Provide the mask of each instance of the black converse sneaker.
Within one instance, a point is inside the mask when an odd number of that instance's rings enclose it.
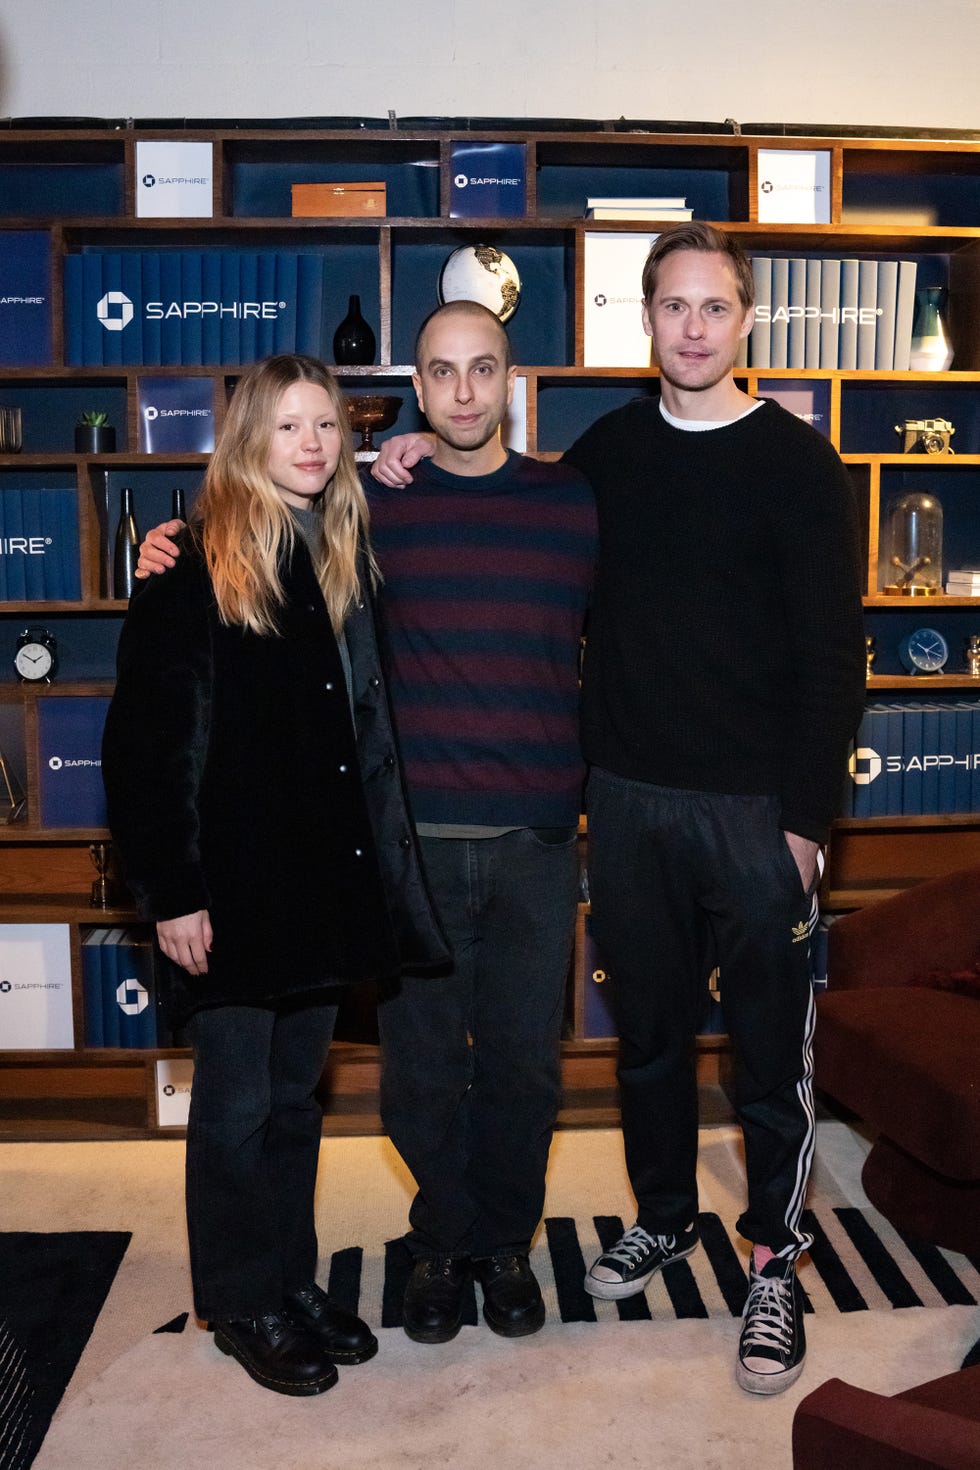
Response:
[[[586,1275],[584,1283],[586,1291],[594,1297],[609,1300],[621,1299],[639,1293],[654,1274],[664,1267],[689,1255],[696,1249],[699,1240],[697,1226],[692,1223],[685,1231],[675,1234],[651,1235],[638,1225],[627,1230],[613,1246],[598,1257]]]
[[[760,1273],[753,1262],[750,1269],[749,1290],[745,1305],[736,1366],[736,1382],[743,1389],[756,1394],[774,1394],[782,1392],[795,1382],[803,1370],[805,1355],[804,1306],[803,1291],[797,1275],[795,1261],[788,1262],[777,1257],[769,1261]]]

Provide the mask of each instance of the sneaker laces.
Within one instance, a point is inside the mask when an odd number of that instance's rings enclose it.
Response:
[[[782,1276],[772,1277],[757,1275],[752,1282],[743,1312],[745,1323],[741,1350],[744,1356],[750,1347],[759,1347],[785,1354],[792,1346],[793,1283]]]
[[[604,1258],[622,1263],[628,1266],[638,1263],[654,1249],[660,1248],[666,1255],[673,1252],[677,1243],[677,1235],[668,1235],[652,1236],[640,1226],[634,1226],[627,1230],[613,1247],[603,1253]]]

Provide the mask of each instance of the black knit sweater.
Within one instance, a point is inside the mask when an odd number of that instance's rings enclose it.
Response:
[[[565,457],[592,482],[598,503],[600,551],[595,603],[589,626],[583,689],[583,746],[588,761],[621,776],[689,790],[777,795],[784,829],[823,842],[840,801],[847,744],[863,712],[865,681],[857,519],[850,479],[834,449],[820,434],[770,401],[734,423],[700,433],[675,428],[662,417],[656,400],[640,400],[602,418],[579,439]]]

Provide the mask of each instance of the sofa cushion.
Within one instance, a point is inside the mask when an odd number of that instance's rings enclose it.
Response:
[[[815,1055],[815,1083],[930,1168],[957,1180],[980,1180],[980,1009],[972,999],[948,992],[914,987],[890,987],[826,993],[818,998]]]

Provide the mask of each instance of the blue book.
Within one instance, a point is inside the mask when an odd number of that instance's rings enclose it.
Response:
[[[858,286],[858,305],[859,313],[856,340],[857,366],[859,370],[874,370],[876,353],[878,266],[876,261],[863,260],[859,263]]]
[[[972,736],[972,707],[970,701],[960,700],[955,703],[956,723],[954,753],[954,805],[952,810],[956,812],[969,812],[974,809],[971,804],[971,780],[975,755]]]
[[[133,322],[123,325],[125,305],[120,298],[125,295],[122,277],[122,255],[113,251],[101,253],[101,274],[103,290],[103,298],[106,302],[104,323],[99,326],[102,336],[102,361],[105,365],[118,366],[124,363],[123,343],[125,335],[131,328]]]
[[[872,769],[870,763],[873,758],[860,752],[877,751],[877,705],[867,705],[855,738],[855,767],[852,785],[851,814],[855,817],[869,817],[872,813]]]
[[[84,1043],[85,1047],[100,1047],[104,1045],[102,964],[101,940],[104,931],[94,929],[87,932],[82,940],[81,951],[82,966]]]
[[[101,743],[109,699],[100,695],[52,695],[37,700],[39,797],[41,826],[48,828],[104,828],[107,824],[105,794],[101,777]]]
[[[276,265],[276,288],[278,299],[281,304],[274,328],[274,352],[290,353],[296,351],[297,330],[298,259],[295,253],[283,251],[278,253]]]
[[[129,250],[121,253],[121,274],[122,290],[132,305],[132,319],[120,334],[122,363],[129,365],[139,365],[143,363],[143,326],[145,314],[143,299],[142,266],[142,252]]]
[[[241,363],[240,326],[237,314],[240,295],[240,264],[238,252],[226,250],[221,255],[221,364],[237,365]]]
[[[463,218],[522,217],[526,214],[526,144],[522,142],[475,142],[458,139],[450,141],[450,216]]]
[[[120,1013],[117,1000],[118,972],[117,947],[123,931],[118,928],[105,930],[102,946],[102,989],[104,1046],[117,1047],[121,1045]]]
[[[834,258],[822,260],[821,271],[820,324],[820,358],[819,365],[821,369],[837,369],[839,357],[839,316],[841,281],[841,260]]]
[[[240,251],[239,259],[241,319],[240,324],[240,351],[242,363],[252,363],[258,359],[258,313],[260,309],[258,297],[258,257],[255,251]]]
[[[2,491],[4,506],[4,535],[8,538],[7,545],[19,542],[26,545],[23,498],[24,492],[20,487],[13,486]],[[28,559],[26,553],[11,553],[0,558],[0,566],[6,574],[4,600],[17,601],[26,599],[26,563]]]
[[[945,700],[939,707],[939,730],[940,752],[939,781],[939,812],[945,814],[957,812],[955,800],[955,757],[957,714],[954,703]]]
[[[906,705],[903,717],[903,757],[904,769],[903,792],[903,815],[922,815],[922,721],[921,710],[918,705]]]
[[[970,774],[970,798],[968,810],[975,812],[980,811],[980,704],[971,701],[969,712],[971,731],[970,740],[971,748],[972,768]]]
[[[181,255],[181,292],[186,314],[182,324],[181,345],[181,360],[183,364],[202,365],[204,361],[203,350],[203,269],[201,252],[183,251]],[[187,303],[195,303],[202,311],[191,310]]]
[[[202,251],[202,300],[204,307],[202,330],[202,361],[204,365],[213,366],[221,363],[221,322],[220,309],[222,297],[221,252],[216,250]]]
[[[34,367],[52,363],[51,236],[48,230],[16,230],[0,230],[0,362],[6,365]],[[17,209],[6,208],[5,214],[18,213]]]
[[[820,310],[822,263],[820,257],[808,257],[806,264],[806,308],[807,312],[804,336],[804,366],[807,370],[820,368]]]
[[[789,280],[789,260],[777,257],[772,260],[771,318],[770,327],[770,367],[775,368],[786,368],[788,364]]]
[[[320,358],[324,349],[322,329],[325,261],[324,256],[301,254],[298,258],[298,302],[296,328],[296,351]]]
[[[117,969],[117,988],[116,999],[119,1016],[120,1045],[133,1048],[151,1048],[156,1046],[156,1014],[152,967],[152,951],[148,940],[132,930],[126,929],[116,947]]]
[[[277,255],[271,251],[265,251],[257,253],[257,298],[260,303],[278,303],[276,281]],[[260,314],[257,326],[256,343],[257,359],[266,357],[274,353],[275,325],[273,316]],[[277,310],[277,306],[273,304],[272,311]]]
[[[56,595],[49,590],[48,594],[53,600],[55,596],[68,600],[80,600],[82,595],[81,582],[81,554],[78,497],[74,489],[59,489],[45,492],[43,503],[45,507],[45,526],[51,525],[52,549],[53,554],[48,575],[60,589]]]
[[[21,500],[23,532],[28,548],[27,553],[18,558],[23,563],[24,579],[24,595],[27,600],[44,600],[49,594],[47,590],[46,564],[50,558],[53,565],[57,553],[54,545],[40,553],[33,549],[44,540],[43,507],[46,492],[35,487],[28,487],[21,490]],[[57,569],[52,565],[52,572]]]
[[[904,787],[903,759],[904,717],[904,705],[900,702],[891,702],[885,708],[886,752],[883,752],[884,760],[883,774],[886,815],[901,815],[903,811]]]
[[[923,814],[938,814],[942,809],[939,803],[939,765],[940,747],[938,706],[930,703],[921,706],[922,744],[922,767],[921,810]]]
[[[787,366],[792,369],[803,369],[806,365],[806,319],[805,312],[807,300],[807,261],[804,257],[789,260],[789,290],[788,299],[789,309]]]
[[[841,262],[840,303],[840,324],[838,348],[838,366],[842,369],[857,369],[859,278],[859,262],[855,259],[846,259]]]
[[[104,293],[102,252],[87,250],[82,253],[82,316],[83,362],[87,365],[101,365],[105,361],[104,352],[106,338],[115,334],[103,327],[98,315],[98,307]]]
[[[70,366],[78,366],[84,363],[83,331],[84,295],[81,254],[67,254],[64,259],[64,310],[66,363]]]
[[[142,360],[145,365],[159,366],[162,362],[161,321],[158,315],[150,313],[153,308],[159,309],[161,302],[161,259],[159,251],[143,251],[141,255],[141,287],[144,305],[142,335]]]
[[[869,743],[881,765],[873,764],[869,773],[874,776],[868,787],[869,795],[869,814],[873,816],[888,815],[886,771],[889,742],[889,711],[883,703],[876,703],[872,708],[873,712]]]
[[[770,359],[772,294],[772,261],[770,257],[753,256],[751,261],[755,292],[755,318],[749,339],[749,358],[751,366],[768,369],[772,366]]]
[[[180,365],[182,361],[182,319],[180,313],[181,289],[181,272],[180,251],[166,250],[159,253],[160,265],[160,301],[162,316],[160,322],[160,365]]]

